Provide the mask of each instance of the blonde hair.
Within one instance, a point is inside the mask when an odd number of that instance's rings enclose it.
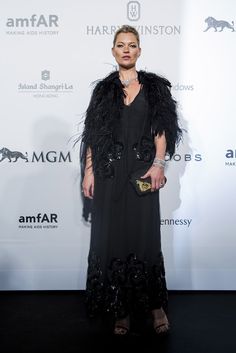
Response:
[[[140,39],[138,31],[133,27],[128,25],[121,25],[123,26],[119,28],[115,33],[113,41],[113,46],[114,48],[117,38],[117,36],[121,33],[133,33],[135,36],[137,40],[138,44],[139,47],[140,45]]]

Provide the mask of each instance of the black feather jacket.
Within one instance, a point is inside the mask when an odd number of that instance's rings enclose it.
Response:
[[[103,157],[111,147],[113,143],[113,134],[114,128],[119,120],[124,98],[124,93],[122,84],[119,78],[119,71],[114,71],[103,79],[97,82],[94,88],[90,102],[86,113],[84,129],[81,137],[82,139],[80,152],[82,171],[85,164],[87,147],[91,147],[92,155],[93,170],[96,171]],[[150,123],[153,136],[165,134],[167,145],[166,152],[171,158],[175,152],[175,148],[181,137],[182,133],[178,123],[178,119],[176,109],[176,102],[172,97],[170,91],[171,85],[168,80],[153,73],[149,73],[144,71],[138,71],[138,80],[143,86],[144,93],[147,98]]]

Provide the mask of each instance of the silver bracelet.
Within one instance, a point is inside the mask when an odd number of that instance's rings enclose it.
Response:
[[[154,158],[153,162],[153,166],[157,166],[164,169],[166,164],[166,161],[162,159],[156,158]]]

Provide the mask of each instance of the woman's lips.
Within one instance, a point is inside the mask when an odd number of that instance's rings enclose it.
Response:
[[[122,59],[130,59],[130,56],[123,56]]]

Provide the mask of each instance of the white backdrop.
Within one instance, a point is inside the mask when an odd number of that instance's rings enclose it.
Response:
[[[165,260],[168,289],[236,289],[235,225],[234,214],[236,207],[236,189],[234,185],[236,160],[235,129],[235,73],[236,51],[235,47],[236,27],[236,2],[232,0],[146,0],[140,1],[90,0],[86,1],[70,0],[43,0],[39,1],[20,0],[10,0],[0,3],[1,91],[0,168],[1,177],[0,192],[0,290],[61,289],[83,289],[85,285],[90,228],[82,222],[79,186],[79,172],[78,149],[72,149],[73,136],[81,129],[80,121],[89,101],[91,90],[90,83],[108,74],[116,64],[110,52],[114,31],[123,24],[131,24],[139,30],[141,37],[142,55],[138,63],[138,69],[145,69],[165,76],[173,83],[172,93],[179,103],[179,112],[182,126],[188,131],[184,135],[184,143],[179,147],[173,160],[168,163],[167,174],[168,184],[161,192],[162,224],[162,244]]]

